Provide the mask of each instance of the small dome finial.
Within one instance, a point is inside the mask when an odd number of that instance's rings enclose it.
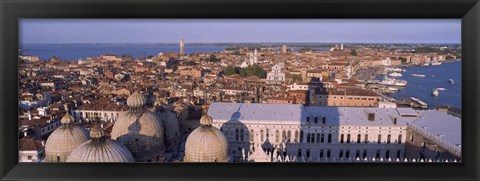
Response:
[[[205,109],[204,108],[203,113],[204,115],[201,117],[200,122],[201,125],[212,125],[213,123],[213,119],[212,117],[208,115],[208,111]]]
[[[101,127],[100,124],[100,120],[97,116],[97,118],[95,118],[95,122],[93,127],[91,128],[90,132],[90,136],[92,140],[93,141],[97,141],[101,140],[104,136],[104,131]]]
[[[62,117],[61,122],[63,124],[71,124],[75,121],[74,120],[73,116],[70,115],[68,111],[69,110],[67,110],[65,115]]]

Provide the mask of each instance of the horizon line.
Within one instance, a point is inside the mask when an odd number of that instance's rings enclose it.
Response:
[[[185,43],[185,45],[192,44],[202,44],[200,43],[207,44],[242,44],[240,43],[249,44],[267,44],[272,43],[279,44],[283,43],[288,44],[302,43],[323,44],[461,44],[461,42],[188,42],[190,43]],[[57,42],[28,42],[24,43],[18,43],[21,44],[180,44],[177,42],[61,42],[63,43]]]

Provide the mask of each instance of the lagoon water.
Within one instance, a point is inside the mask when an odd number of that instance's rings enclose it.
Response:
[[[397,100],[410,97],[416,97],[428,104],[430,109],[436,106],[451,106],[461,108],[461,88],[462,84],[461,73],[461,62],[452,62],[448,63],[443,63],[442,65],[421,67],[411,67],[405,68],[406,72],[402,72],[403,76],[399,78],[408,81],[407,87],[391,95]],[[439,97],[432,96],[432,90],[436,88],[445,88],[445,91],[439,91]],[[424,78],[411,76],[410,74],[423,74],[427,76]],[[455,82],[455,84],[451,84],[447,81],[452,78]]]
[[[179,45],[144,44],[24,44],[21,48],[29,50],[21,52],[25,55],[30,55],[39,56],[41,60],[46,60],[53,56],[59,57],[64,60],[74,60],[83,59],[89,57],[95,57],[104,54],[127,55],[137,58],[152,55],[156,55],[161,52],[179,52]],[[201,52],[219,52],[224,51],[225,46],[202,45],[196,46],[187,44],[185,47],[185,52],[186,54]]]

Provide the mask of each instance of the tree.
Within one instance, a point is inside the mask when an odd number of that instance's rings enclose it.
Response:
[[[213,54],[211,54],[209,58],[207,60],[211,62],[219,62],[222,61]]]
[[[265,78],[266,76],[266,71],[263,70],[260,66],[256,65],[252,66],[249,66],[245,68],[243,68],[235,67],[235,73],[239,74],[242,77],[252,76],[256,76],[260,78]],[[224,71],[226,76],[230,74],[227,74],[227,70],[228,68],[228,73],[232,73],[232,68],[231,68],[227,66]]]
[[[303,79],[301,75],[293,75],[292,78],[293,81],[296,82],[301,82]]]
[[[354,49],[352,49],[351,54],[353,56],[357,56],[358,55],[356,50]]]
[[[235,67],[230,65],[226,67],[225,66],[224,73],[224,74],[228,76],[231,75],[236,74],[237,72]]]

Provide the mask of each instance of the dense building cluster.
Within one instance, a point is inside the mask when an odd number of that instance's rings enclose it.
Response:
[[[79,60],[64,61],[57,57],[41,61],[37,56],[21,55],[19,99],[19,161],[76,162],[250,162],[293,161],[404,160],[461,160],[460,119],[450,115],[449,110],[421,110],[404,107],[388,98],[368,82],[379,68],[402,65],[406,66],[454,60],[458,52],[457,47],[435,47],[433,51],[412,51],[407,48],[395,49],[370,45],[334,46],[330,50],[300,49],[290,49],[286,44],[280,47],[262,46],[241,46],[229,48],[222,52],[186,53],[183,36],[180,43],[180,53],[166,52],[142,58],[112,55],[108,54]],[[392,85],[385,85],[385,90]]]

